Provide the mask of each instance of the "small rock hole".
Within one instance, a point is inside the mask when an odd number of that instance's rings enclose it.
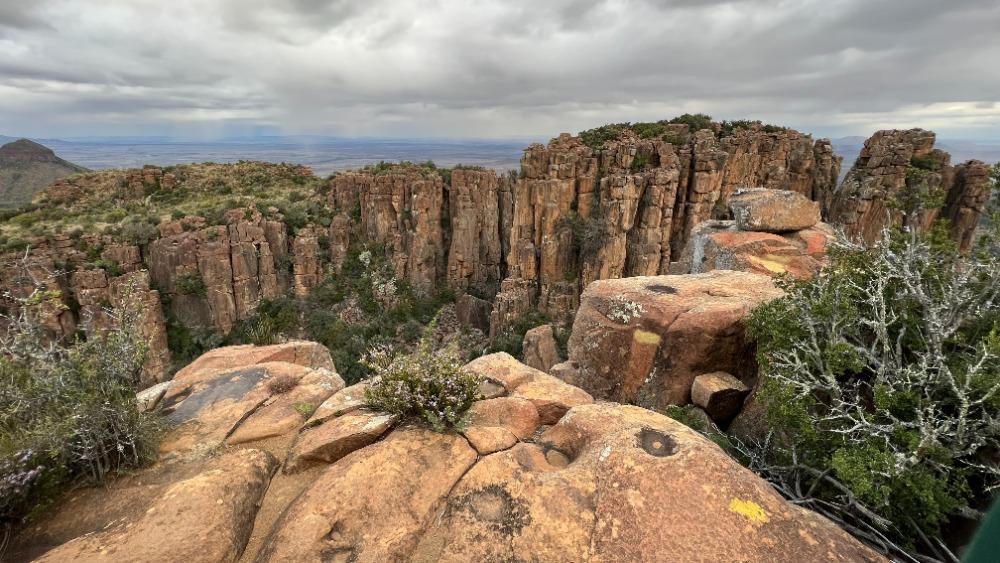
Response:
[[[657,457],[667,457],[673,455],[677,452],[677,443],[672,437],[659,431],[647,428],[643,428],[639,434],[639,445],[648,453]]]
[[[677,294],[677,289],[673,287],[662,284],[653,284],[648,286],[647,285],[647,289],[655,293],[664,294]]]

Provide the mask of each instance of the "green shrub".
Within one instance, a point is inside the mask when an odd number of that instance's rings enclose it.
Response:
[[[251,316],[236,325],[228,337],[228,344],[239,344],[248,343],[258,345],[268,345],[278,343],[282,337],[292,336],[298,331],[300,319],[300,303],[295,298],[288,296],[284,296],[271,300],[262,300]]]
[[[767,443],[750,445],[751,465],[800,504],[818,510],[895,558],[912,551],[935,560],[948,560],[941,526],[959,514],[971,514],[1000,483],[1000,469],[983,457],[1000,449],[1000,266],[995,254],[982,252],[964,258],[944,236],[894,232],[871,248],[839,248],[831,252],[831,266],[813,280],[786,284],[786,296],[754,310],[747,325],[757,344],[764,384],[758,392],[773,433]]]
[[[584,144],[596,150],[602,148],[606,142],[615,140],[625,131],[630,129],[630,123],[625,123],[609,124],[583,131],[578,134]]]
[[[430,424],[438,433],[450,428],[461,430],[466,426],[465,414],[479,396],[480,376],[463,369],[463,363],[453,347],[436,351],[431,344],[431,333],[436,323],[432,322],[416,350],[408,354],[393,354],[387,347],[374,348],[365,359],[374,376],[365,393],[366,404],[373,409],[421,419]]]
[[[135,398],[136,386],[146,352],[144,340],[137,329],[141,308],[128,306],[112,313],[112,328],[100,331],[89,331],[88,337],[64,346],[50,346],[41,323],[41,312],[58,299],[58,293],[39,288],[21,303],[21,311],[9,319],[11,325],[3,339],[4,355],[0,357],[0,460],[0,524],[15,524],[42,510],[52,497],[73,484],[99,482],[110,473],[140,465],[154,458],[159,427],[155,416],[139,413]],[[126,293],[125,303],[133,302]]]
[[[911,158],[911,166],[921,170],[930,171],[938,171],[941,167],[941,163],[932,155],[928,154],[923,156],[915,156]]]
[[[122,240],[131,244],[139,246],[145,246],[153,239],[159,237],[159,231],[157,226],[158,220],[154,217],[146,218],[132,218],[123,223],[120,236]]]
[[[330,350],[340,375],[349,383],[354,383],[370,375],[370,370],[361,360],[371,346],[382,344],[408,345],[413,343],[420,335],[404,328],[415,323],[423,325],[431,321],[443,306],[454,301],[454,293],[444,288],[433,295],[417,295],[404,280],[395,280],[393,267],[381,246],[356,244],[351,247],[339,273],[326,275],[302,303],[302,329],[306,337],[324,344]]]
[[[704,114],[690,114],[686,113],[669,120],[669,124],[685,124],[689,126],[691,133],[702,129],[707,129],[712,127],[712,120],[711,116]]]
[[[638,152],[635,156],[631,164],[630,169],[633,172],[639,172],[645,169],[650,163],[651,159],[651,155],[644,152]]]
[[[177,276],[174,281],[175,286],[179,294],[205,296],[207,291],[204,281],[200,273],[185,273]]]
[[[542,313],[535,311],[519,319],[505,332],[494,337],[486,351],[488,353],[505,352],[517,358],[521,357],[523,350],[523,342],[525,333],[535,327],[551,323],[550,319]]]

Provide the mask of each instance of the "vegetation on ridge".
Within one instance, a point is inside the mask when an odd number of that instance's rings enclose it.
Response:
[[[723,121],[718,123],[713,122],[711,116],[704,114],[685,114],[672,118],[653,122],[627,122],[607,124],[583,131],[578,134],[584,144],[596,150],[601,149],[607,142],[619,139],[623,133],[630,132],[642,139],[658,139],[678,145],[687,144],[690,133],[706,129],[712,130],[718,138],[727,137],[740,130],[758,127],[767,134],[787,130],[787,128],[750,120]],[[687,134],[680,134],[673,132],[672,125],[687,125]]]

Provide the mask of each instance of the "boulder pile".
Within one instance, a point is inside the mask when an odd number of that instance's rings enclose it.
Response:
[[[677,274],[706,272],[718,269],[749,271],[771,276],[788,275],[800,279],[813,277],[824,265],[828,245],[835,235],[833,228],[821,222],[819,204],[795,192],[757,188],[736,191],[728,203],[735,220],[708,220],[695,226],[678,261],[671,265],[671,272]]]

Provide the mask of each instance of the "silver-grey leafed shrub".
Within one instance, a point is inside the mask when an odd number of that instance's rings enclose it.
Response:
[[[871,544],[902,560],[953,560],[943,527],[956,516],[975,517],[1000,484],[1000,471],[995,456],[1000,444],[1000,259],[985,250],[963,257],[940,228],[925,235],[895,231],[870,248],[842,247],[831,252],[831,266],[813,280],[787,284],[785,297],[755,309],[748,324],[756,339],[764,384],[758,392],[772,432],[764,444],[750,444],[744,451],[750,465],[798,503],[826,514]]]
[[[120,307],[107,311],[113,328],[86,331],[90,334],[67,344],[55,343],[45,332],[42,322],[44,316],[61,307],[58,291],[39,285],[26,297],[4,296],[18,305],[6,315],[7,332],[0,340],[0,509],[0,525],[17,523],[68,485],[79,481],[94,482],[119,469],[140,465],[155,456],[158,425],[154,416],[140,413],[135,400],[136,386],[147,348],[138,331],[140,308],[127,289]]]
[[[364,361],[374,374],[365,395],[367,405],[378,410],[423,419],[439,432],[449,428],[462,429],[466,422],[465,417],[466,413],[478,396],[481,377],[464,369],[462,360],[453,346],[435,350],[432,344],[432,334],[437,321],[430,324],[414,352],[393,354],[386,346],[372,349]]]

